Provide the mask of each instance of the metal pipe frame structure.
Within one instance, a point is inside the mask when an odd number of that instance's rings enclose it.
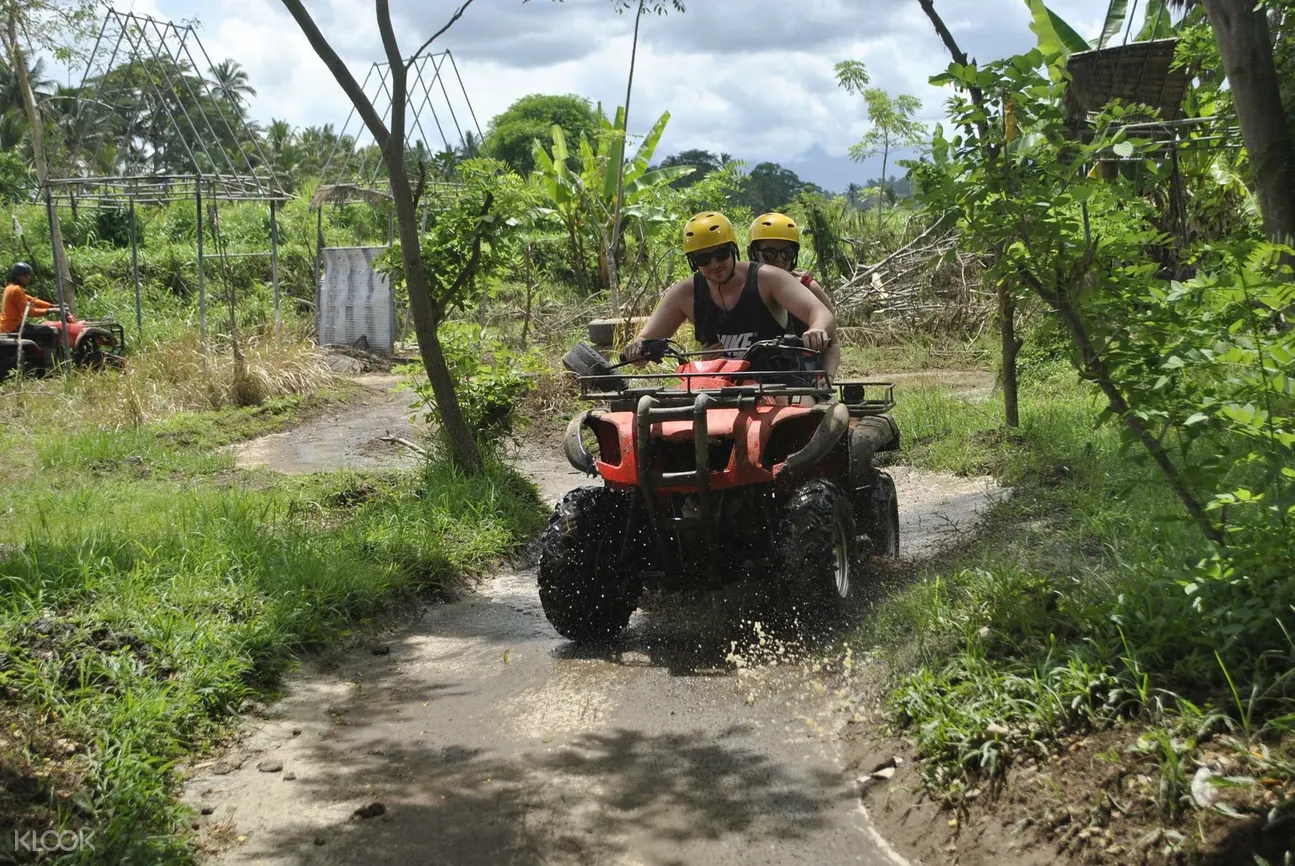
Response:
[[[439,140],[445,152],[454,149],[449,135],[457,133],[459,147],[467,148],[467,133],[475,130],[477,142],[482,139],[482,131],[453,54],[448,50],[418,57],[411,65],[407,82],[406,151],[421,149],[430,156],[434,154],[433,141]],[[339,205],[358,203],[369,200],[364,192],[383,194],[387,185],[382,175],[383,160],[371,135],[352,107],[320,172],[326,186],[357,186],[355,194],[329,199]],[[373,63],[360,86],[371,98],[384,124],[389,121],[393,99],[390,64]],[[455,98],[461,98],[468,115],[461,119],[454,105]],[[449,115],[443,123],[441,112]]]
[[[54,220],[58,204],[129,211],[137,338],[143,340],[143,314],[138,262],[138,220],[135,206],[193,201],[196,213],[200,337],[207,350],[205,259],[270,256],[276,333],[282,327],[278,258],[278,211],[292,197],[284,192],[258,139],[240,113],[205,109],[219,104],[220,89],[203,75],[214,67],[193,26],[163,21],[144,15],[108,9],[83,73],[71,126],[86,138],[97,137],[95,110],[126,121],[125,132],[129,139],[120,173],[102,174],[105,143],[120,144],[101,136],[92,158],[55,167],[43,189],[32,189],[32,198],[45,197],[48,219]],[[220,202],[262,202],[270,207],[269,251],[206,254],[203,200],[211,207]],[[158,130],[168,133],[173,152],[159,149]],[[152,130],[141,129],[137,124],[141,111],[150,116]],[[109,74],[116,72],[118,80],[115,90]],[[61,303],[64,290],[60,278],[58,289]]]

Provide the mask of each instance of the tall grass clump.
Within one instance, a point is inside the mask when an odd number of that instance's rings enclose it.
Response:
[[[889,662],[896,684],[889,703],[893,718],[931,760],[922,765],[929,785],[953,802],[988,778],[999,778],[1014,759],[1052,755],[1066,737],[1130,722],[1179,730],[1198,738],[1232,730],[1245,743],[1295,729],[1295,587],[1289,578],[1295,555],[1295,538],[1225,560],[1202,538],[1149,459],[1127,448],[1112,425],[1093,425],[1094,398],[1086,387],[1052,366],[1023,392],[1021,430],[1008,437],[976,406],[944,392],[907,393],[896,410],[913,460],[935,468],[990,466],[1013,490],[991,514],[984,539],[926,569],[922,578],[886,601],[864,632]],[[1221,437],[1210,443],[1226,461],[1238,445]]]
[[[94,827],[95,847],[83,860],[107,863],[185,859],[185,840],[174,831],[183,816],[175,801],[174,762],[213,741],[246,700],[272,687],[303,645],[336,640],[368,619],[429,594],[438,595],[528,539],[545,518],[535,488],[498,462],[471,478],[439,460],[410,477],[319,476],[262,490],[205,486],[152,477],[137,481],[110,474],[95,486],[55,497],[32,497],[29,516],[0,527],[8,556],[0,560],[0,690],[14,737],[37,743],[40,731],[55,730],[72,757],[58,763],[67,797],[52,789],[19,802],[0,796],[0,826]]]

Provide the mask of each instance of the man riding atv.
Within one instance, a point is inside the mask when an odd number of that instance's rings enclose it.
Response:
[[[898,554],[898,509],[894,482],[874,461],[876,453],[899,448],[899,432],[890,416],[894,386],[886,382],[829,382],[819,361],[836,325],[829,308],[789,272],[737,261],[737,246],[730,221],[714,212],[696,215],[685,227],[684,247],[697,274],[670,287],[638,337],[615,365],[587,344],[576,344],[562,361],[579,379],[582,399],[606,404],[580,412],[569,424],[563,448],[571,465],[603,483],[574,489],[561,499],[540,542],[538,585],[545,614],[558,633],[577,642],[612,638],[625,628],[643,590],[710,590],[741,582],[757,582],[782,613],[812,621],[841,612],[858,595],[859,571],[869,557],[892,557]],[[686,320],[692,320],[703,352],[690,352],[667,338]],[[624,374],[624,367],[668,358],[678,364],[672,372]],[[791,315],[807,323],[803,338],[787,333]]]
[[[22,261],[12,265],[9,283],[0,302],[0,381],[14,370],[39,376],[48,374],[67,361],[81,369],[121,368],[123,362],[121,354],[125,345],[124,328],[113,320],[84,321],[74,318],[66,308],[29,295],[25,291],[32,277],[32,267]],[[55,312],[60,318],[51,322],[34,322],[32,318]]]
[[[41,316],[52,312],[66,317],[66,309],[29,295],[25,291],[33,275],[33,268],[25,262],[17,262],[11,268],[9,282],[4,291],[0,309],[0,333],[17,334],[20,338],[30,340],[38,345],[44,353],[53,354],[61,335],[57,327],[30,320],[32,316]]]
[[[625,350],[627,360],[644,361],[644,341],[670,339],[685,320],[692,321],[698,342],[704,349],[737,357],[754,343],[781,337],[787,333],[793,316],[807,325],[801,335],[805,348],[820,353],[835,337],[835,319],[830,309],[790,273],[776,268],[763,268],[759,262],[739,262],[737,239],[731,222],[719,212],[705,212],[692,217],[683,228],[683,249],[694,271],[693,276],[670,286],[638,336]]]

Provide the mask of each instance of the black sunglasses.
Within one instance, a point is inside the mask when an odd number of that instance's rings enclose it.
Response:
[[[723,262],[729,260],[732,255],[732,248],[726,245],[715,250],[708,252],[702,252],[690,254],[689,259],[694,268],[700,268],[705,267],[713,261],[718,262]]]
[[[793,247],[775,248],[777,247],[763,247],[757,250],[757,254],[764,262],[773,263],[779,261],[792,262],[796,257],[798,250]]]

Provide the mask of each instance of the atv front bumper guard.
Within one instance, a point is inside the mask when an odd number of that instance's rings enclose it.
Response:
[[[708,410],[730,403],[708,393],[698,393],[690,405],[664,405],[653,395],[640,396],[636,410],[635,444],[641,500],[655,547],[663,567],[670,570],[663,520],[654,494],[658,488],[684,486],[696,489],[698,510],[695,520],[701,531],[703,544],[710,558],[712,573],[718,570],[715,513],[711,485],[710,438],[707,420]],[[799,472],[815,465],[834,449],[848,429],[851,413],[843,403],[833,402],[818,405],[809,411],[820,415],[818,426],[808,442],[774,469],[775,478]],[[694,445],[694,469],[685,471],[653,472],[652,425],[669,421],[692,421]],[[572,466],[589,475],[597,475],[596,461],[585,446],[581,436],[582,429],[595,410],[589,410],[575,417],[568,426],[563,448]],[[670,517],[669,522],[676,523],[681,519]]]

